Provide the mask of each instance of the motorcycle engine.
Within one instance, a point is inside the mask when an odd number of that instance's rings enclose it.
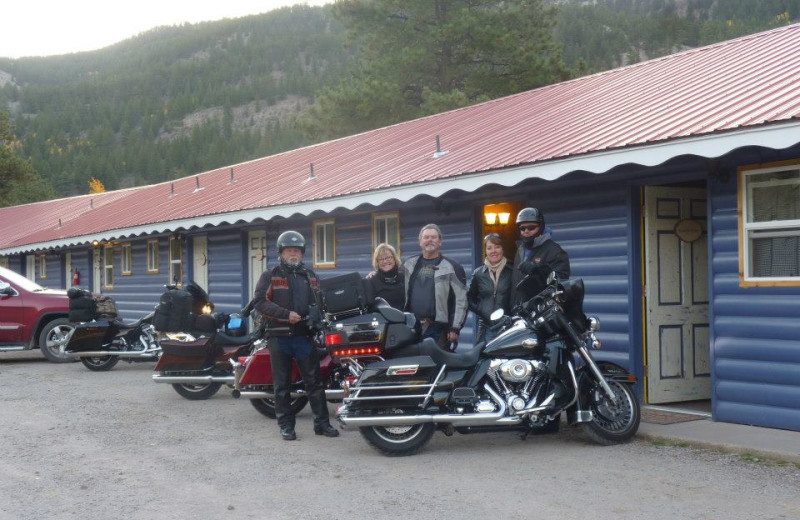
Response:
[[[538,384],[542,379],[545,366],[541,361],[535,360],[513,359],[495,359],[490,362],[490,367],[487,373],[497,388],[505,397],[509,410],[514,411],[520,411],[526,408],[529,400]]]

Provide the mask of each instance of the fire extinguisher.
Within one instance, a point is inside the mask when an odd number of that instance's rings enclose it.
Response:
[[[75,268],[72,274],[72,285],[77,287],[80,283],[80,276],[79,272],[77,268]]]

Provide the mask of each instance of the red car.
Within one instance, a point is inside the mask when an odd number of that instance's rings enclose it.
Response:
[[[46,289],[17,273],[0,266],[0,351],[23,350],[39,348],[48,360],[55,362],[66,362],[71,360],[65,356],[62,347],[74,327],[68,320],[69,302],[66,291]]]

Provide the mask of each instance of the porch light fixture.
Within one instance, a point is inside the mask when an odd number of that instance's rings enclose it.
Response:
[[[509,221],[510,215],[510,213],[506,212],[500,212],[499,214],[498,212],[499,223],[502,225],[507,225]]]
[[[490,225],[495,225],[497,221],[498,214],[493,212],[486,212],[484,215],[486,224],[492,226]]]

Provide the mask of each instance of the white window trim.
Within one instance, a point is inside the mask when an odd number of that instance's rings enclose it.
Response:
[[[120,272],[121,276],[130,276],[132,273],[132,246],[130,242],[125,243],[121,244],[121,267]]]
[[[800,170],[800,164],[796,161],[779,162],[767,167],[750,167],[744,166],[739,168],[739,255],[740,285],[744,287],[765,286],[800,286],[800,277],[760,277],[752,276],[751,254],[750,245],[752,236],[756,234],[758,238],[771,238],[783,236],[800,236],[800,219],[753,223],[749,221],[751,213],[751,207],[753,184],[747,182],[749,177],[776,172]],[[796,185],[791,181],[773,181],[764,183],[759,183],[758,186],[765,186]]]
[[[377,246],[381,243],[377,236],[377,231],[376,222],[381,221],[386,221],[391,219],[395,219],[397,223],[396,244],[388,240],[385,242],[394,246],[400,256],[400,215],[398,210],[393,212],[372,213],[372,250],[374,251]]]
[[[38,278],[42,280],[47,280],[47,263],[45,254],[41,254],[38,259],[39,261],[39,274]]]
[[[169,240],[168,259],[168,283],[171,284],[175,283],[177,286],[182,287],[183,271],[183,242],[172,235]],[[179,251],[179,258],[177,259],[173,258],[173,244],[178,241]],[[174,269],[177,264],[178,275],[176,280]]]
[[[146,270],[147,274],[158,274],[160,271],[160,262],[159,239],[148,239],[146,249]],[[155,265],[151,265],[151,245],[155,252]]]
[[[103,289],[114,289],[114,245],[105,245],[103,249],[103,255],[102,259],[103,267]],[[111,257],[111,261],[109,265],[108,261],[108,255],[110,251]],[[111,278],[111,283],[108,283],[109,278]],[[111,276],[108,276],[110,270]]]
[[[5,256],[1,257],[0,258],[0,267],[9,268],[9,258]]]
[[[319,269],[328,269],[335,268],[336,264],[336,238],[335,219],[321,219],[312,221],[313,251],[313,267]],[[329,224],[331,227],[331,231],[333,234],[333,251],[330,252],[332,259],[333,260],[328,261],[328,254],[329,252],[325,251],[325,261],[321,262],[316,261],[318,257],[317,253],[319,245],[317,238],[317,229],[322,226],[324,230]],[[326,232],[326,240],[323,241],[323,247],[327,240],[327,230]]]

